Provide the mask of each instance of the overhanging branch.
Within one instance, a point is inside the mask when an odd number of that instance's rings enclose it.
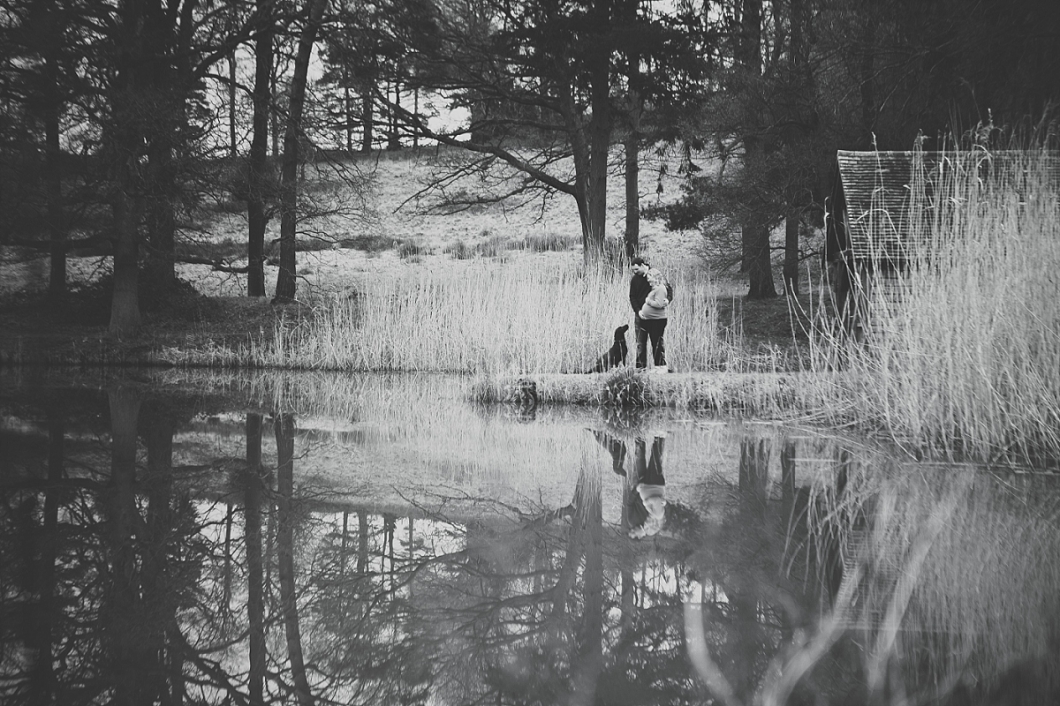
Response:
[[[460,140],[448,134],[432,130],[421,117],[399,106],[390,103],[389,107],[417,132],[426,137],[437,141],[442,144],[496,157],[514,168],[527,174],[554,190],[574,196],[576,192],[574,185],[558,178],[539,168],[512,152],[499,146],[477,143],[470,140]]]

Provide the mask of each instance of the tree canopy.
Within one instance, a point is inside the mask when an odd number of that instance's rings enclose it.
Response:
[[[48,0],[0,0],[0,239],[49,253],[52,296],[64,293],[67,251],[91,246],[113,258],[115,303],[110,326],[115,333],[136,330],[139,282],[172,283],[183,229],[210,184],[226,183],[253,212],[246,268],[215,260],[214,266],[251,277],[253,295],[264,295],[262,234],[270,213],[285,213],[280,298],[294,297],[293,234],[302,215],[291,170],[300,149],[335,133],[346,150],[398,149],[421,140],[460,147],[467,158],[450,174],[487,173],[482,191],[461,193],[462,205],[555,194],[572,198],[578,207],[586,263],[605,257],[607,179],[621,173],[627,182],[626,255],[637,250],[637,152],[656,143],[680,144],[726,165],[719,173],[690,171],[680,202],[659,213],[672,227],[704,229],[704,236],[733,242],[755,296],[772,296],[771,233],[782,221],[788,222],[787,250],[798,258],[800,225],[817,223],[836,148],[907,149],[915,139],[1051,116],[1060,68],[1060,4],[1032,0],[921,3],[914,0],[684,0],[665,6],[640,0],[347,0],[301,3],[277,0],[217,4],[201,0],[95,3]],[[279,152],[281,135],[290,159],[283,189],[271,181],[265,139]],[[250,152],[253,175],[232,179],[221,157],[244,158]],[[256,56],[264,70],[252,88],[244,78]],[[300,62],[284,46],[301,33]],[[289,80],[296,65],[310,87]],[[252,103],[257,118],[240,112]],[[785,289],[795,287],[786,268]]]

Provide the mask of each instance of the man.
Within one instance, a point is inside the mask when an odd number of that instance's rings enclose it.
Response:
[[[646,297],[652,288],[647,278],[647,273],[651,267],[643,257],[638,256],[631,259],[631,270],[633,274],[630,283],[629,299],[635,315],[636,360],[635,364],[636,368],[645,368],[647,364],[647,350],[648,332],[644,327],[639,313],[644,304]]]

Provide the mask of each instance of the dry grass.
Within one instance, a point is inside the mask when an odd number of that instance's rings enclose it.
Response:
[[[633,322],[628,300],[628,274],[604,267],[587,274],[571,258],[557,256],[543,262],[510,265],[479,261],[440,271],[414,271],[400,277],[369,278],[355,296],[336,296],[321,300],[307,317],[279,326],[274,337],[264,345],[252,341],[238,348],[174,352],[173,363],[207,365],[236,365],[343,370],[470,372],[483,375],[580,372],[612,344],[613,329]],[[674,276],[678,294],[672,307],[667,337],[668,361],[674,370],[722,369],[733,364],[736,346],[718,335],[711,280],[702,273],[675,271]],[[632,328],[626,339],[634,346]]]
[[[841,365],[855,374],[842,379],[855,384],[837,388],[836,395],[861,426],[883,428],[903,444],[951,457],[1020,456],[1026,461],[1060,457],[1060,307],[1057,303],[1057,268],[1060,263],[1060,200],[1039,153],[1031,151],[1023,163],[1008,165],[983,182],[975,168],[982,155],[954,154],[940,173],[924,175],[937,183],[930,194],[921,181],[913,209],[928,204],[931,217],[907,239],[915,245],[910,269],[902,275],[903,299],[899,307],[886,307],[878,288],[873,292],[864,346],[853,347],[824,335],[817,339],[816,370]]]

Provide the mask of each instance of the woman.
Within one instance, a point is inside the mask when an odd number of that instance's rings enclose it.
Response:
[[[667,322],[667,309],[670,303],[667,294],[666,282],[659,270],[651,268],[646,275],[651,288],[639,313],[642,326],[647,333],[652,349],[654,365],[660,371],[668,371],[665,356],[665,349],[663,337]]]

